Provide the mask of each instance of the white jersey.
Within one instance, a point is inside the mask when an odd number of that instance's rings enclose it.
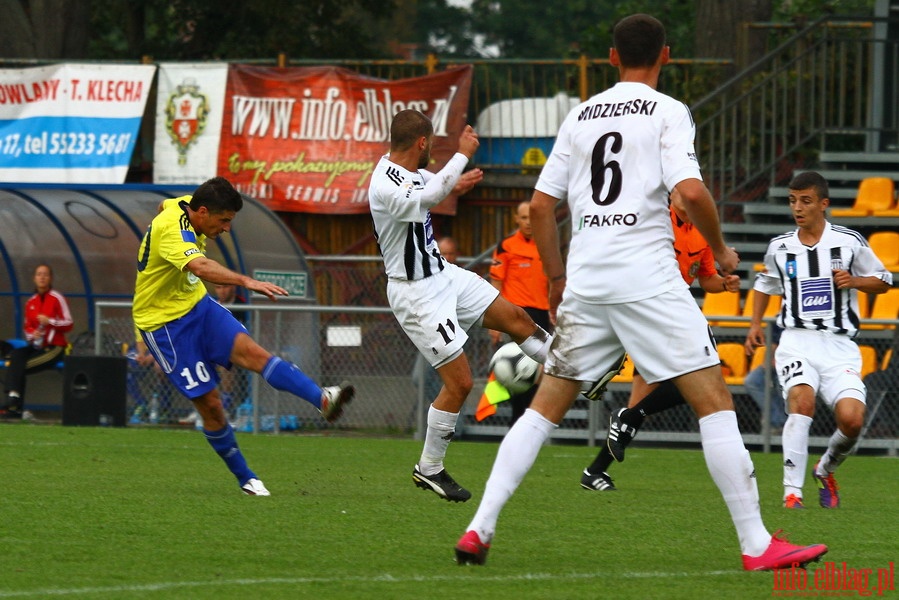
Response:
[[[567,290],[589,303],[618,303],[644,299],[684,286],[674,254],[673,236],[668,207],[667,193],[686,178],[702,179],[694,148],[695,124],[686,105],[641,83],[622,82],[581,104],[571,111],[561,126],[551,154],[539,177],[536,189],[558,199],[568,199],[572,222],[572,238],[567,263]]]
[[[428,277],[445,269],[446,260],[441,255],[434,237],[429,209],[441,201],[451,192],[468,161],[463,154],[457,153],[437,175],[421,169],[412,172],[389,160],[389,155],[382,156],[372,175],[369,190],[369,200],[376,239],[383,257],[388,278],[411,281]]]
[[[800,241],[797,230],[773,238],[769,244],[764,259],[766,270],[757,275],[753,288],[768,295],[781,295],[785,298],[776,321],[783,328],[823,330],[852,337],[858,333],[859,313],[856,289],[835,289],[832,270],[848,270],[852,276],[861,277],[875,276],[892,286],[892,275],[872,251],[864,237],[856,231],[826,222],[824,231],[818,243],[810,247]]]

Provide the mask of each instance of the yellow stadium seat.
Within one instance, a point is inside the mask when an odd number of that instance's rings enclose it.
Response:
[[[873,304],[868,319],[896,320],[899,316],[899,288],[894,287],[882,294],[878,294],[874,296]],[[894,329],[896,325],[874,324],[862,324],[862,329]]]
[[[873,251],[883,263],[886,268],[891,271],[899,271],[899,232],[891,231],[880,231],[871,234],[868,238],[868,243]]]
[[[877,211],[886,211],[894,208],[895,202],[895,188],[893,180],[887,177],[867,177],[860,182],[858,190],[853,206],[846,209],[839,209],[835,208],[831,210],[831,217],[848,217],[871,216]]]
[[[710,326],[748,326],[748,323],[730,322],[727,324],[719,319],[713,319],[713,317],[719,317],[740,316],[740,294],[735,292],[722,292],[718,293],[705,293],[702,306],[702,312],[709,321]]]
[[[747,372],[750,372],[762,365],[765,359],[766,351],[766,346],[760,346],[755,349],[751,359],[749,367]]]
[[[870,308],[869,294],[862,292],[857,292],[857,298],[860,318],[864,319],[869,318]]]
[[[781,306],[782,297],[778,295],[771,295],[769,298],[768,304],[762,317],[772,317],[776,316]],[[742,315],[746,317],[751,317],[752,315],[754,300],[754,289],[750,288],[747,293],[743,308]]]
[[[743,344],[732,342],[718,344],[718,350],[719,356],[723,363],[722,368],[725,374],[724,378],[726,383],[730,385],[742,385],[747,372],[747,358]]]
[[[872,346],[868,345],[859,345],[859,349],[862,357],[862,367],[860,375],[863,378],[878,369],[876,349]]]
[[[881,370],[886,370],[889,365],[893,350],[892,348],[888,348],[884,354],[880,367]]]

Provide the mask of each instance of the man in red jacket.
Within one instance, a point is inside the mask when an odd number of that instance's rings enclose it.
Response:
[[[63,356],[68,345],[65,333],[72,329],[73,322],[68,305],[63,295],[52,288],[52,270],[50,266],[41,263],[34,271],[35,294],[28,300],[25,309],[24,329],[27,346],[11,349],[6,374],[5,397],[0,403],[0,418],[9,419],[21,419],[25,395],[26,374],[52,367]]]

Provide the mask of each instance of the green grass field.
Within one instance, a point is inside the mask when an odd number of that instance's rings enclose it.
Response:
[[[450,504],[412,486],[410,474],[421,445],[413,440],[344,436],[240,435],[239,440],[250,463],[273,493],[271,498],[246,497],[198,432],[177,430],[80,428],[25,424],[0,426],[0,460],[5,488],[0,533],[0,598],[466,598],[771,598],[773,574],[743,572],[735,532],[700,451],[632,448],[625,464],[612,466],[618,492],[586,492],[578,486],[580,473],[595,453],[586,446],[547,446],[502,516],[486,567],[458,567],[453,560],[453,546],[473,515],[497,449],[495,443],[453,442],[448,459],[449,471],[475,494],[468,504]],[[813,482],[806,483],[807,511],[780,509],[780,454],[754,454],[766,524],[773,531],[783,527],[795,542],[829,544],[827,559],[854,568],[885,568],[899,556],[899,468],[896,458],[852,456],[839,472],[844,507],[830,512],[819,508]]]

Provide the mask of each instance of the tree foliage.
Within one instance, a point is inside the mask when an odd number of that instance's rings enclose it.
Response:
[[[593,57],[607,57],[613,25],[623,16],[637,12],[651,13],[665,22],[673,57],[735,58],[739,53],[738,41],[744,22],[762,20],[809,21],[828,13],[856,15],[871,14],[874,0],[620,0],[611,3],[592,0],[473,0],[469,9],[441,0],[247,0],[236,2],[203,0],[0,0],[0,58],[95,59],[136,60],[145,55],[157,60],[272,59],[282,52],[292,59],[381,58],[403,56],[409,46],[448,57],[563,58],[583,53]],[[751,55],[753,39],[748,40]]]
[[[58,0],[54,2],[43,2],[39,0],[0,0],[0,58],[46,59],[65,58],[85,58],[90,4],[82,0]]]
[[[130,58],[147,54],[158,60],[250,59],[272,58],[283,52],[292,58],[378,58],[388,55],[388,44],[381,32],[382,27],[392,14],[396,3],[392,0],[308,0],[301,2],[286,0],[246,0],[239,2],[222,2],[217,0],[93,0],[92,28],[95,33],[89,53],[96,58]]]
[[[583,53],[595,57],[607,57],[611,42],[611,31],[617,21],[626,15],[641,12],[653,14],[665,23],[676,54],[681,57],[688,57],[692,49],[696,2],[689,0],[623,0],[613,3],[588,0],[566,0],[551,2],[535,2],[531,0],[473,0],[469,10],[448,5],[447,0],[422,0],[418,5],[415,31],[419,32],[414,40],[431,50],[446,55],[468,57],[496,55],[508,58],[558,58],[576,56]]]

